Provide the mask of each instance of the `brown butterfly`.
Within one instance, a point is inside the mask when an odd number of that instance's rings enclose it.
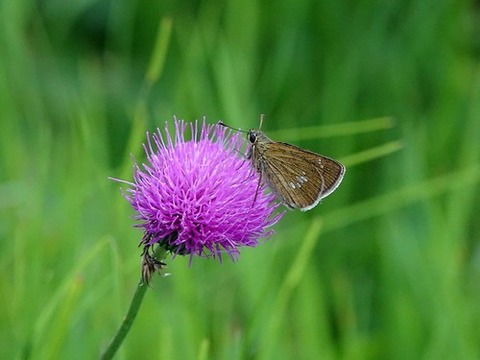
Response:
[[[252,129],[247,132],[247,139],[251,145],[248,152],[247,156],[251,161],[253,166],[260,175],[261,181],[265,182],[274,194],[289,208],[297,208],[303,211],[311,210],[324,198],[331,194],[340,185],[345,173],[345,167],[340,162],[325,156],[282,142],[276,142],[267,137],[261,130]],[[260,129],[263,121],[263,115],[260,122]]]

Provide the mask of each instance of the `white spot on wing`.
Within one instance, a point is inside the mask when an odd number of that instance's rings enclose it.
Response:
[[[302,184],[308,181],[308,179],[304,176],[297,176],[297,179],[300,184]]]

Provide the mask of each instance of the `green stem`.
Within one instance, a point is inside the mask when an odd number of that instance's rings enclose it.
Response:
[[[147,285],[143,283],[143,278],[141,278],[134,295],[127,314],[122,323],[115,336],[102,356],[101,359],[112,359],[118,349],[123,342],[124,339],[128,333],[135,319],[145,294],[148,287]]]
[[[120,346],[123,342],[126,336],[130,330],[133,323],[138,313],[139,309],[141,305],[148,286],[145,282],[142,275],[134,295],[128,311],[121,325],[108,347],[102,355],[101,359],[105,360],[112,359],[115,354]],[[154,256],[155,257],[160,256],[162,259],[165,255],[165,251],[158,251],[158,248]]]

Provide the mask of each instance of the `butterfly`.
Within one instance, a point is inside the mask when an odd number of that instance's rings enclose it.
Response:
[[[274,141],[269,138],[259,129],[250,129],[247,133],[247,139],[250,145],[247,155],[256,171],[260,174],[260,181],[264,181],[273,193],[289,208],[304,211],[312,209],[323,199],[332,193],[340,184],[346,171],[345,166],[336,160],[287,143]],[[263,120],[262,116],[259,128],[261,128]]]

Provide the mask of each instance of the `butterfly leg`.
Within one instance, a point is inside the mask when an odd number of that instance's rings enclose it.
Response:
[[[252,204],[252,208],[254,206],[258,195],[258,193],[260,189],[262,178],[262,174],[263,173],[259,172],[259,180],[257,184],[257,187],[255,193],[254,199]]]

